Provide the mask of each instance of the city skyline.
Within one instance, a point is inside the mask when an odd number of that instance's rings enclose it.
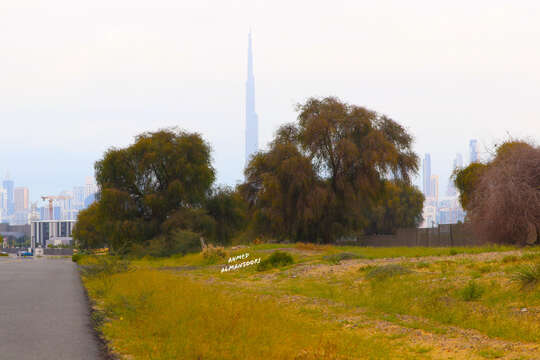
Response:
[[[87,176],[84,185],[76,185],[70,188],[69,190],[65,189],[58,193],[36,194],[33,195],[40,200],[33,201],[30,196],[31,192],[29,187],[19,185],[15,180],[6,175],[0,186],[0,223],[8,223],[12,225],[22,225],[27,224],[34,220],[50,220],[52,212],[52,220],[76,220],[79,211],[84,209],[90,205],[95,200],[98,189],[97,185],[93,176]]]
[[[409,130],[415,139],[414,149],[417,154],[431,153],[433,173],[449,174],[456,151],[468,158],[468,139],[477,138],[481,153],[508,135],[540,140],[540,112],[533,102],[538,91],[540,51],[532,45],[540,33],[540,25],[535,20],[540,11],[540,4],[529,1],[509,4],[502,1],[440,4],[415,0],[415,6],[396,3],[373,4],[346,2],[330,7],[322,2],[260,2],[234,1],[230,7],[218,2],[181,4],[157,0],[150,6],[119,1],[115,7],[102,0],[86,3],[58,0],[49,1],[46,7],[32,6],[26,1],[5,3],[0,19],[8,35],[3,46],[10,56],[0,59],[2,82],[0,86],[0,115],[5,126],[0,134],[0,171],[10,170],[14,178],[30,188],[32,201],[40,194],[57,193],[85,180],[108,148],[126,146],[141,132],[176,126],[201,133],[212,146],[218,183],[233,185],[242,178],[245,161],[246,32],[252,26],[257,49],[252,58],[257,66],[257,111],[265,119],[259,125],[259,149],[264,149],[279,126],[296,119],[295,105],[312,96],[336,96],[349,103],[364,106],[393,118]],[[449,180],[441,175],[440,188],[445,189]],[[309,18],[303,15],[308,3],[311,10]],[[421,172],[415,182],[422,187]],[[442,17],[443,23],[433,22]]]

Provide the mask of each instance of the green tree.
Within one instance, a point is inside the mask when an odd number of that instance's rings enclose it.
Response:
[[[412,152],[412,138],[401,125],[389,118],[364,108],[344,103],[332,96],[321,99],[311,98],[304,104],[298,106],[298,121],[280,128],[268,151],[255,156],[245,170],[246,180],[241,189],[254,211],[254,220],[260,231],[296,240],[318,241],[329,242],[341,236],[363,231],[370,221],[366,216],[365,209],[373,206],[384,190],[386,180],[390,178],[405,184],[410,184],[410,175],[418,170],[418,156]]]
[[[205,209],[208,215],[214,222],[209,237],[218,243],[224,245],[229,243],[232,237],[236,235],[239,231],[245,227],[246,223],[246,203],[238,192],[231,188],[225,186],[223,187],[217,187],[212,190],[205,204]]]
[[[409,184],[393,181],[385,181],[384,188],[379,198],[374,206],[368,209],[367,217],[371,220],[365,231],[368,234],[390,234],[395,233],[398,228],[415,227],[422,221],[422,212],[424,199],[424,195],[415,187]]]
[[[95,164],[96,176],[100,191],[97,203],[92,207],[81,212],[74,236],[80,244],[87,246],[98,244],[100,238],[108,244],[113,251],[127,251],[132,245],[141,244],[159,235],[169,236],[176,228],[172,225],[180,223],[176,220],[180,214],[194,213],[202,209],[211,186],[215,178],[215,172],[211,164],[210,147],[199,135],[174,129],[143,133],[136,137],[134,144],[122,149],[112,148],[105,153],[104,158]],[[180,225],[186,230],[199,230],[199,224],[191,223],[184,219]],[[197,218],[191,215],[190,219]]]
[[[279,239],[289,239],[309,241],[322,237],[318,233],[321,227],[320,222],[324,220],[323,213],[326,206],[326,190],[322,182],[317,177],[312,164],[307,157],[302,154],[294,144],[281,142],[279,135],[268,152],[255,155],[245,170],[246,181],[240,188],[253,212],[252,218],[257,232],[270,235]]]
[[[75,246],[83,249],[90,248],[98,248],[102,247],[107,243],[108,235],[105,224],[106,219],[102,218],[99,213],[100,208],[99,203],[95,202],[86,209],[80,212],[78,216],[76,225],[73,231],[73,236],[76,242]]]
[[[455,186],[459,193],[459,198],[461,205],[463,209],[470,210],[471,202],[472,197],[478,182],[481,176],[485,171],[487,167],[484,163],[474,162],[464,168],[460,168],[454,169],[452,176],[453,181]]]

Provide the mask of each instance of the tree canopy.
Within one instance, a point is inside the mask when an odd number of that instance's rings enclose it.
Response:
[[[151,239],[157,238],[162,239],[165,247],[176,248],[170,242],[178,238],[194,240],[199,238],[188,234],[200,234],[222,242],[228,241],[241,223],[237,202],[230,191],[212,188],[216,173],[211,164],[210,146],[197,134],[174,129],[167,129],[154,132],[146,132],[136,137],[133,144],[125,148],[114,148],[107,151],[102,159],[95,164],[96,177],[100,191],[97,202],[79,214],[78,222],[73,235],[82,247],[95,247],[107,244],[115,251],[127,251],[135,245],[143,245]],[[185,230],[181,235],[178,230]]]
[[[246,180],[240,189],[253,210],[253,217],[259,231],[279,237],[285,237],[296,240],[329,242],[341,236],[364,231],[373,220],[368,217],[366,209],[372,209],[382,203],[388,179],[398,187],[410,187],[410,176],[418,170],[418,156],[411,150],[413,138],[400,124],[385,116],[359,106],[347,104],[332,96],[321,99],[311,98],[304,104],[298,105],[298,121],[280,127],[268,151],[255,154],[245,170]],[[417,219],[422,207],[410,209],[413,218]]]

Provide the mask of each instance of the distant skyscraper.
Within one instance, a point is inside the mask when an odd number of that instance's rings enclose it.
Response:
[[[7,211],[8,215],[9,215],[13,214],[14,210],[14,183],[11,179],[10,181],[7,175],[6,178],[3,182],[2,184],[7,193]]]
[[[431,187],[430,183],[431,173],[431,161],[430,154],[426,152],[423,162],[423,191],[425,196],[427,197],[431,195]]]
[[[83,186],[77,186],[73,188],[73,204],[74,208],[81,210],[84,206],[85,194],[85,187]]]
[[[453,162],[453,169],[460,168],[464,167],[463,166],[463,158],[461,154],[459,153],[457,153],[455,158]]]
[[[476,139],[472,139],[469,144],[470,158],[470,163],[476,162],[479,161],[478,152],[479,154],[479,147],[478,142]]]
[[[245,116],[246,121],[245,144],[245,163],[247,165],[252,155],[258,151],[258,117],[255,111],[255,84],[253,70],[252,42],[251,37],[251,30],[248,36],[248,62],[246,88],[246,93]]]
[[[454,157],[452,171],[456,169],[464,167],[463,166],[463,159],[461,154],[457,153],[455,159]],[[457,191],[454,185],[452,178],[450,178],[448,183],[447,194],[449,196],[453,196],[457,195]]]
[[[29,189],[26,187],[18,187],[14,188],[14,206],[15,212],[25,211],[29,209]]]
[[[86,176],[86,180],[84,188],[84,197],[85,199],[90,196],[98,192],[98,187],[94,178],[95,177],[88,176],[87,178]]]
[[[0,209],[1,221],[4,222],[8,215],[7,212],[7,192],[4,188],[0,188]]]
[[[432,175],[430,178],[430,187],[431,185],[430,192],[430,196],[435,200],[435,204],[437,204],[439,195],[439,179],[437,175]]]

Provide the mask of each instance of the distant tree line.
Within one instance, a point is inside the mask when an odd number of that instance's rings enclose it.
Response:
[[[291,241],[330,242],[344,236],[393,232],[399,227],[416,226],[421,220],[423,196],[411,183],[411,177],[418,169],[418,157],[412,150],[412,137],[400,124],[385,116],[364,108],[344,103],[334,97],[319,99],[312,98],[297,108],[299,114],[296,122],[282,126],[267,150],[254,155],[245,170],[246,181],[235,188],[215,186],[215,169],[211,162],[211,148],[199,134],[172,129],[144,133],[136,137],[135,142],[126,148],[111,148],[95,166],[96,178],[100,191],[97,201],[80,213],[74,232],[78,247],[85,248],[110,247],[113,251],[157,255],[186,252],[200,247],[201,238],[217,244],[226,244],[240,234],[247,238],[264,237]]]
[[[463,169],[455,169],[453,176],[454,182],[460,194],[460,201],[477,236],[481,239],[488,242],[522,244],[540,243],[540,147],[528,142],[520,140],[509,140],[496,147],[491,160],[483,163],[479,162],[472,163]]]

